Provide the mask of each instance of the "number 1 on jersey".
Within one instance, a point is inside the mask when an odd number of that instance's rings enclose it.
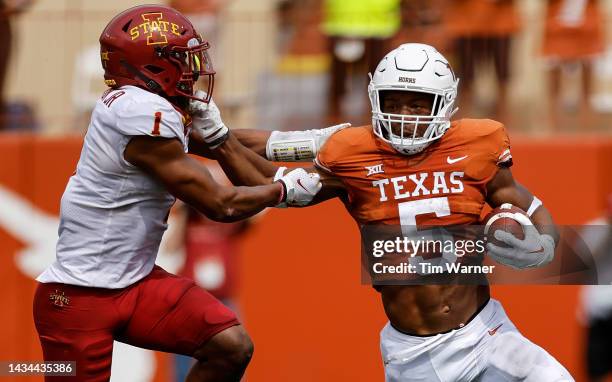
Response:
[[[160,135],[160,125],[162,116],[162,112],[157,112],[153,115],[155,116],[153,130],[151,135],[158,136]]]

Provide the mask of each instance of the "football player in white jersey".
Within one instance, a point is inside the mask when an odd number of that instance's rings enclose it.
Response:
[[[233,221],[249,217],[267,207],[304,205],[311,201],[321,187],[319,176],[299,169],[273,179],[263,177],[244,156],[257,156],[244,148],[220,121],[211,100],[214,73],[207,53],[208,43],[202,40],[189,21],[175,10],[164,6],[139,6],[124,11],[111,20],[100,36],[102,65],[109,90],[102,95],[94,108],[75,174],[70,179],[62,198],[56,261],[37,278],[39,282],[34,301],[34,319],[46,361],[76,361],[76,377],[47,377],[47,380],[106,381],[110,378],[113,339],[144,348],[194,356],[198,361],[188,376],[187,381],[240,381],[254,347],[233,312],[191,281],[168,273],[154,264],[171,206],[177,197],[216,221]],[[204,165],[187,155],[188,151],[215,157],[228,173],[239,176],[243,183],[260,185],[252,187],[228,187],[216,183]],[[208,91],[194,96],[194,85],[199,77],[208,79]],[[191,128],[190,102],[199,104],[193,111],[197,127]]]

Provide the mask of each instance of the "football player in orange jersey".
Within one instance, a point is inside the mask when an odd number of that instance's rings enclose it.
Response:
[[[509,141],[503,124],[492,120],[466,119],[451,121],[457,96],[458,81],[447,60],[433,47],[421,44],[404,44],[387,54],[370,77],[369,94],[372,107],[372,125],[341,129],[330,136],[316,154],[315,167],[307,170],[320,173],[323,187],[311,204],[338,196],[359,225],[400,226],[415,230],[422,226],[476,225],[486,202],[493,208],[508,202],[526,211],[536,226],[524,226],[525,236],[521,241],[508,232],[496,231],[495,237],[508,247],[487,244],[487,254],[499,262],[517,268],[539,267],[548,264],[553,258],[558,235],[551,215],[539,200],[513,178],[510,168],[512,164]],[[377,286],[389,322],[381,331],[381,348],[387,381],[574,381],[566,369],[543,349],[523,337],[506,315],[500,303],[490,297],[489,285],[381,285]],[[273,160],[287,160],[299,156],[300,148],[315,140],[310,132],[307,138],[296,132],[274,133],[234,131],[240,141],[261,155]],[[260,157],[246,155],[264,175],[282,176],[284,168],[278,169]],[[230,175],[234,181],[248,183],[254,180]]]

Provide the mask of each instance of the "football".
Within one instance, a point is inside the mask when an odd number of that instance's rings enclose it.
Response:
[[[506,244],[498,240],[494,236],[494,232],[499,229],[511,233],[519,239],[524,239],[524,232],[522,224],[525,225],[531,225],[532,223],[526,212],[519,208],[509,203],[505,203],[494,209],[485,217],[483,221],[485,239],[489,242],[502,247],[508,247]]]

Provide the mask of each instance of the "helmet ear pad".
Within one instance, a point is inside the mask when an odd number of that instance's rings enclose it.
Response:
[[[372,109],[372,118],[373,130],[379,138],[392,146],[400,153],[410,155],[420,152],[434,141],[440,138],[450,126],[450,119],[456,110],[455,105],[457,94],[458,81],[447,60],[433,47],[423,44],[403,44],[389,53],[381,60],[374,73],[370,74],[370,80],[368,91]],[[402,92],[431,95],[433,102],[428,114],[422,111],[407,114],[403,111],[388,111],[382,110],[383,96],[389,91]],[[398,124],[402,124],[398,132]]]

